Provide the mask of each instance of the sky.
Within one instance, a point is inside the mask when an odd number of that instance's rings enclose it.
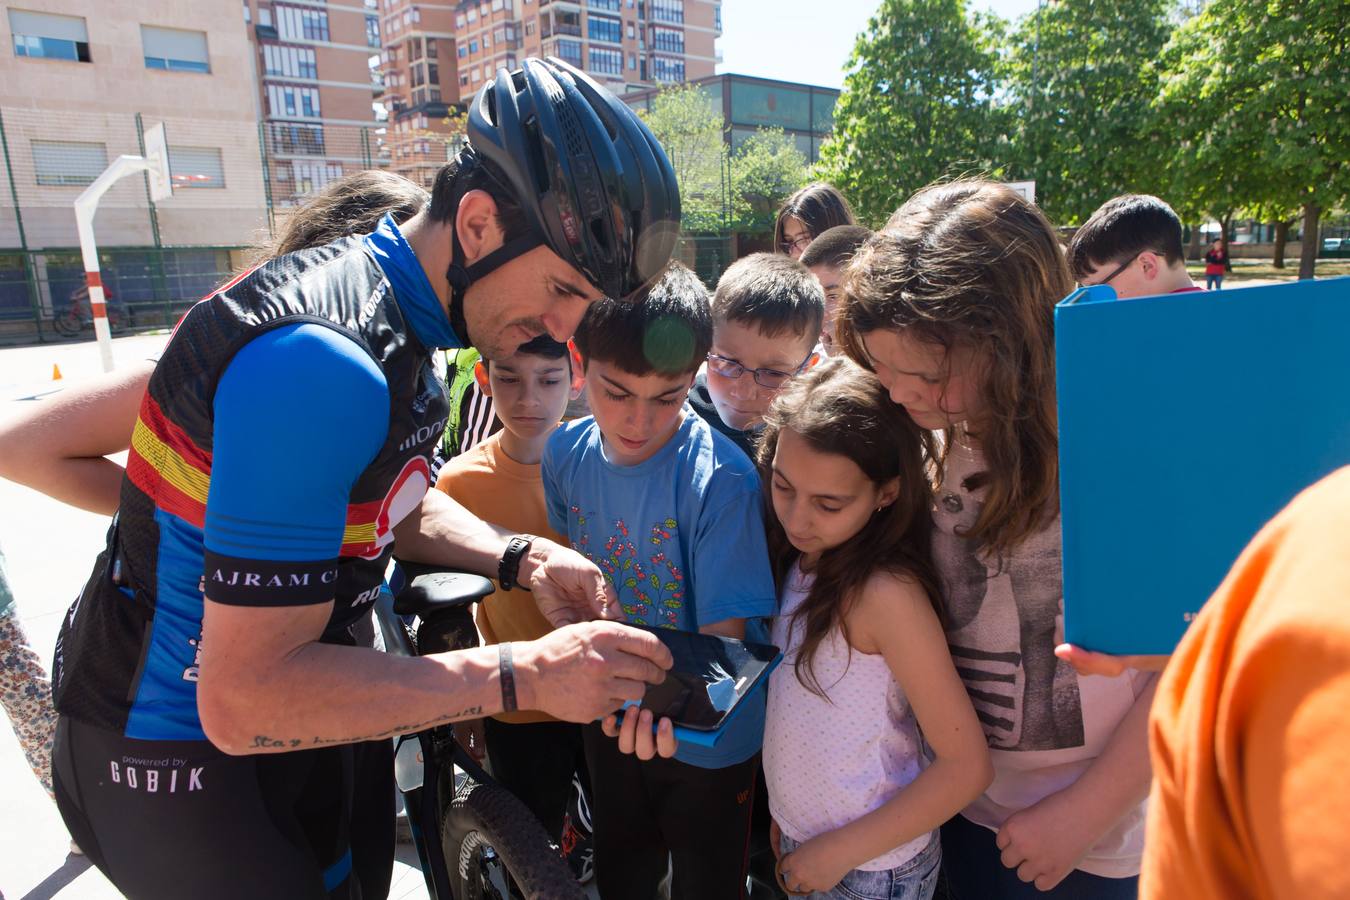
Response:
[[[844,64],[858,34],[879,5],[880,0],[722,0],[723,37],[717,42],[724,60],[716,72],[750,75],[838,88],[842,86]],[[967,0],[970,8],[992,11],[1007,19],[1015,19],[1037,7],[1037,0]]]

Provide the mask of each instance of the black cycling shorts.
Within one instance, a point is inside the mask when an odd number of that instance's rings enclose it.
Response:
[[[387,897],[394,854],[394,794],[390,740],[278,754],[228,756],[206,741],[142,741],[61,717],[58,722],[52,759],[57,804],[73,839],[114,885],[131,900],[255,898],[259,900],[369,900]]]

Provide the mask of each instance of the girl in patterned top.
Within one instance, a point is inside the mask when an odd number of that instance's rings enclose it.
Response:
[[[934,892],[941,853],[935,829],[985,790],[993,774],[975,713],[953,665],[935,607],[936,577],[928,556],[928,486],[924,471],[923,433],[892,402],[873,375],[838,357],[798,377],[777,397],[768,414],[758,462],[770,494],[769,543],[782,600],[772,642],[784,649],[784,664],[771,675],[763,756],[773,820],[771,836],[783,888],[797,897],[928,900]],[[934,754],[931,763],[924,754],[919,728]]]

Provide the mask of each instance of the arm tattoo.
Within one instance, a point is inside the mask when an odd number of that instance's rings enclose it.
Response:
[[[422,730],[468,717],[477,717],[483,714],[483,706],[472,706],[453,713],[442,715],[422,722],[399,725],[379,732],[365,735],[338,737],[327,737],[315,736],[308,743],[299,738],[289,738],[285,739],[262,735],[256,735],[251,746],[254,749],[271,750],[283,750],[363,742],[389,738],[399,735]]]

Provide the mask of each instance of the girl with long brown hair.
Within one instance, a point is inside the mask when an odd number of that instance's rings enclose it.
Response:
[[[1074,287],[1055,233],[1041,212],[1005,186],[981,180],[930,186],[914,195],[858,253],[845,275],[845,300],[838,319],[839,339],[851,357],[876,373],[894,402],[934,437],[932,538],[948,644],[982,724],[996,772],[992,787],[942,829],[949,882],[959,900],[1032,896],[1114,898],[1135,897],[1143,837],[1143,811],[1149,783],[1146,726],[1154,679],[1131,669],[1116,677],[1081,677],[1055,654],[1063,632],[1053,320],[1053,306]]]
[[[834,186],[824,182],[816,182],[799,189],[784,201],[776,216],[774,231],[774,248],[796,259],[800,257],[811,241],[829,229],[837,226],[857,224],[856,217],[846,198]]]
[[[993,777],[987,749],[951,658],[932,599],[938,584],[928,554],[929,489],[924,471],[924,434],[890,400],[876,378],[845,359],[832,359],[791,381],[770,407],[759,449],[759,464],[770,499],[768,521],[770,551],[782,599],[772,641],[785,650],[785,663],[771,675],[764,742],[764,763],[774,823],[771,838],[785,890],[814,897],[896,897],[929,900],[936,884],[941,853],[935,829],[981,793]],[[923,755],[923,739],[933,749],[932,763]]]

